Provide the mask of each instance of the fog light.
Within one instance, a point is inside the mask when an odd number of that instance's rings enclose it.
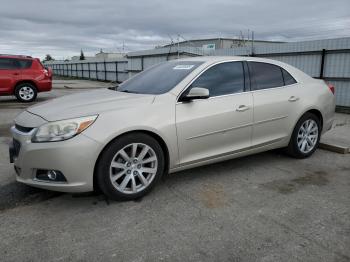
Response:
[[[52,170],[51,170],[47,172],[47,175],[50,180],[56,180],[57,176],[57,175],[56,171]]]
[[[60,171],[56,170],[46,170],[38,169],[36,173],[36,179],[38,180],[56,182],[67,182],[67,181],[64,175]]]

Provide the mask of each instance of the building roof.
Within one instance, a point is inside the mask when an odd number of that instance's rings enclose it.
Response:
[[[206,38],[200,39],[202,38],[196,39],[191,39],[178,42],[180,44],[191,42],[208,41],[229,40],[227,41],[253,41],[250,39],[251,40],[245,39],[244,40],[237,38],[223,38],[219,37],[217,38]],[[286,43],[281,41],[276,41],[258,40],[254,40],[254,42],[267,43]],[[177,44],[177,41],[176,43],[164,45],[164,47],[166,47],[172,45]]]

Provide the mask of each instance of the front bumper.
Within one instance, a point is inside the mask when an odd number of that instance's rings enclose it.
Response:
[[[80,134],[73,138],[65,141],[42,143],[32,143],[31,139],[34,131],[29,133],[22,133],[14,127],[11,130],[15,141],[20,144],[20,148],[17,153],[13,146],[10,146],[10,158],[12,157],[16,171],[16,181],[40,188],[64,192],[87,192],[93,190],[93,178],[94,166],[101,148],[99,143],[83,134]],[[68,182],[61,182],[41,181],[36,179],[36,173],[38,169],[49,170],[57,170],[63,173]]]

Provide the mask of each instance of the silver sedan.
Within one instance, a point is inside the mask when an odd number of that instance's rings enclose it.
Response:
[[[266,59],[243,57],[197,57],[165,62],[154,66],[134,76],[116,88],[99,90],[62,97],[29,108],[18,116],[12,129],[13,141],[10,147],[10,159],[14,163],[17,181],[37,187],[66,192],[84,192],[99,188],[111,199],[125,200],[138,198],[148,193],[164,173],[173,172],[278,148],[285,148],[287,153],[296,158],[306,158],[313,154],[317,147],[322,133],[331,128],[335,107],[334,88],[321,80],[314,79],[297,69],[284,63]]]

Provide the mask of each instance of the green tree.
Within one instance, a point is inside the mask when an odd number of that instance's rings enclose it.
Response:
[[[85,60],[85,56],[84,55],[83,50],[81,50],[80,59],[81,60]]]
[[[44,61],[51,61],[55,59],[49,54],[46,54]]]

